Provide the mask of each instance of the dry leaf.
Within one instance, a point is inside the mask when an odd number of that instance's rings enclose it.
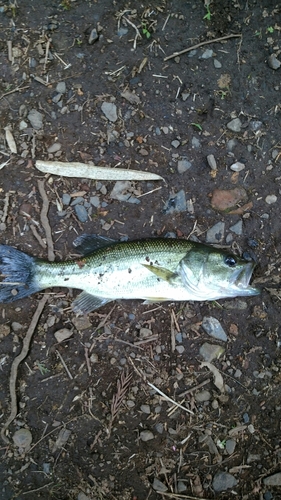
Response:
[[[228,89],[230,85],[231,81],[231,78],[229,74],[222,74],[218,80],[217,81],[218,85],[220,89]]]
[[[223,378],[221,374],[217,368],[211,363],[207,362],[203,362],[201,365],[201,367],[206,367],[213,373],[214,377],[214,383],[218,389],[222,392],[224,392],[225,389],[224,386]]]
[[[17,154],[17,147],[12,133],[9,126],[8,126],[4,128],[5,132],[5,135],[8,146],[11,152]]]
[[[164,180],[161,176],[150,172],[116,168],[95,166],[88,165],[78,162],[70,162],[49,161],[37,160],[35,164],[36,168],[42,172],[60,176],[71,177],[95,179],[96,180],[137,180],[141,181],[146,180]]]

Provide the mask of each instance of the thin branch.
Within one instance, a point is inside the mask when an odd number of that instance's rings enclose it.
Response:
[[[24,360],[28,353],[30,347],[30,343],[34,332],[42,312],[46,303],[48,299],[48,295],[45,295],[40,301],[35,312],[33,316],[29,327],[25,337],[23,341],[23,345],[22,350],[18,356],[14,360],[11,367],[10,380],[9,387],[10,385],[10,390],[11,408],[10,415],[7,420],[4,424],[1,429],[1,436],[3,440],[6,444],[10,444],[9,439],[5,435],[5,433],[11,423],[15,418],[17,414],[18,406],[17,402],[16,389],[17,375],[19,364]]]
[[[181,55],[190,51],[198,48],[205,45],[217,42],[220,42],[231,38],[242,37],[242,35],[240,34],[232,34],[222,37],[213,39],[202,42],[197,44],[178,52],[175,52],[169,56],[165,57],[164,60],[165,61]]]

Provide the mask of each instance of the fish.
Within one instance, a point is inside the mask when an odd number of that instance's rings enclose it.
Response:
[[[51,287],[66,287],[83,290],[72,303],[72,308],[75,313],[85,314],[95,310],[108,303],[117,299],[141,299],[148,303],[171,301],[207,301],[240,296],[257,296],[261,291],[249,284],[255,265],[255,261],[248,261],[225,250],[188,240],[163,238],[140,239],[129,241],[116,241],[102,236],[85,234],[78,237],[74,242],[76,250],[74,259],[60,262],[50,262],[43,259],[31,256],[11,246],[0,245],[0,303],[10,303]]]

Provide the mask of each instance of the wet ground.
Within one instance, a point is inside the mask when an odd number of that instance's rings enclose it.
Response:
[[[47,292],[48,300],[39,319],[26,357],[16,372],[16,408],[10,400],[11,364],[20,351],[42,294],[1,306],[0,334],[1,338],[0,422],[2,429],[14,407],[17,415],[3,433],[0,469],[0,499],[113,499],[156,500],[162,498],[281,499],[280,386],[280,219],[281,143],[280,112],[281,10],[278,2],[232,1],[197,2],[165,1],[53,1],[17,0],[0,2],[0,168],[0,242],[47,259],[46,236],[41,216],[43,203],[37,181],[44,180],[44,190],[49,204],[48,217],[56,260],[62,260],[75,253],[72,243],[79,234],[94,233],[116,239],[166,236],[196,239],[226,246],[257,261],[254,282],[262,288],[261,296],[208,302],[173,303],[146,305],[134,300],[111,303],[86,316],[77,318],[69,307],[77,291],[56,287]],[[58,175],[45,175],[34,167],[36,160],[62,161],[153,172],[163,177],[163,181],[129,181],[121,185],[117,199],[112,191],[117,182]],[[227,342],[210,337],[202,327],[203,317],[216,318],[227,335]],[[225,190],[231,200],[224,206]]]

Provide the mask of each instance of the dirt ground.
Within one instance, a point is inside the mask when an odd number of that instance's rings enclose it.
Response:
[[[3,429],[13,409],[17,415],[2,433],[0,473],[0,499],[114,500],[201,499],[281,499],[280,380],[280,266],[281,68],[281,10],[279,1],[231,0],[198,1],[154,0],[140,2],[111,0],[0,0],[0,242],[47,259],[46,234],[41,219],[43,200],[37,182],[45,179],[43,187],[49,204],[48,217],[56,260],[63,260],[75,252],[72,244],[78,234],[94,233],[118,239],[166,236],[188,238],[191,234],[201,242],[212,241],[258,261],[253,282],[262,289],[261,296],[208,302],[145,304],[135,300],[113,302],[86,316],[76,317],[69,307],[77,291],[57,287],[14,303],[0,306],[0,424]],[[116,198],[112,191],[117,182],[46,174],[35,169],[35,160],[55,160],[154,172],[163,177],[163,181],[126,181]],[[20,351],[41,297],[47,297],[25,357],[12,380],[11,364]],[[204,317],[216,318],[227,335],[227,342],[210,337],[201,326]],[[240,193],[226,208],[223,204],[225,194],[236,197]],[[11,401],[10,386],[16,383],[16,401]],[[62,341],[55,333],[61,330],[69,337]]]

